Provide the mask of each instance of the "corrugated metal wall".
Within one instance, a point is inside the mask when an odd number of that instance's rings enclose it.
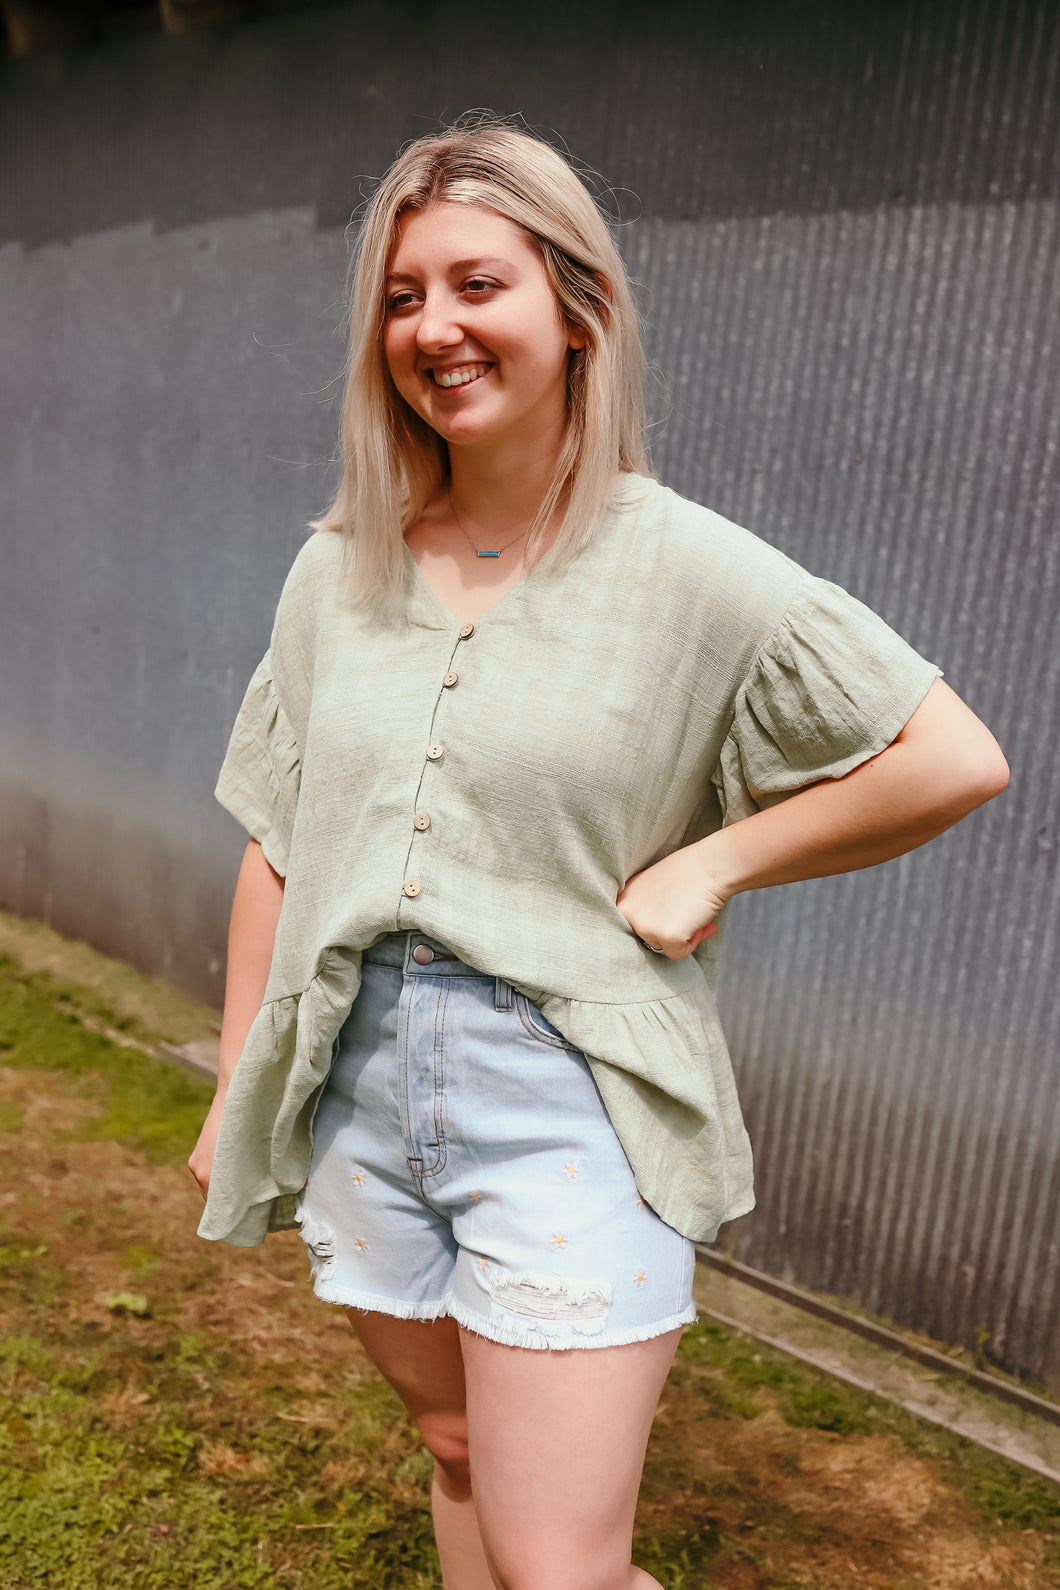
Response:
[[[186,40],[135,39],[66,61],[39,59],[0,68],[0,286],[7,393],[0,439],[6,572],[0,597],[0,898],[219,998],[226,905],[242,840],[209,796],[239,695],[263,647],[281,578],[327,486],[347,222],[364,175],[380,171],[399,142],[445,114],[483,103],[558,132],[612,183],[658,369],[656,457],[662,476],[862,596],[925,653],[998,734],[1014,771],[1007,794],[923,851],[867,873],[751,895],[736,904],[726,951],[724,1005],[758,1163],[759,1209],[729,1230],[743,1260],[863,1304],[949,1341],[979,1341],[1004,1366],[1060,1381],[1060,1067],[1057,1052],[1058,669],[1056,517],[1060,463],[1058,230],[1060,13],[1052,1],[947,3],[543,4],[513,10],[500,29],[446,0],[426,8],[365,1]]]

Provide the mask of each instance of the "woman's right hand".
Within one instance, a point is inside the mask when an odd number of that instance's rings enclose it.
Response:
[[[220,1125],[225,1096],[219,1091],[215,1096],[195,1146],[187,1162],[204,1198],[207,1196],[217,1137]]]

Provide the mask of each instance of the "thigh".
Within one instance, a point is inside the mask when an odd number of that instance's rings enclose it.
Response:
[[[433,1454],[454,1465],[466,1461],[467,1449],[465,1398],[465,1374],[458,1327],[449,1317],[430,1321],[405,1320],[374,1312],[364,1312],[350,1308],[347,1314],[369,1359],[402,1399],[411,1420],[416,1424]]]
[[[546,1584],[576,1582],[579,1563],[591,1570],[593,1583],[606,1583],[606,1566],[613,1561],[613,1583],[625,1582],[644,1455],[652,1419],[682,1331],[676,1329],[642,1342],[591,1350],[543,1351],[500,1345],[472,1332],[462,1331],[472,1485],[481,1534],[491,1563],[503,1578]]]

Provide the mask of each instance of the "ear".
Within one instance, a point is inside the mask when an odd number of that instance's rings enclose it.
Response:
[[[569,349],[578,351],[584,349],[588,342],[588,335],[583,328],[568,325],[568,345]]]

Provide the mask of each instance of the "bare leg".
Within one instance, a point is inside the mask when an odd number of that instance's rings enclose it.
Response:
[[[651,1421],[682,1331],[676,1330],[646,1341],[618,1347],[551,1352],[502,1346],[465,1330],[460,1333],[465,1367],[472,1481],[481,1538],[499,1590],[659,1590],[657,1581],[629,1561],[634,1515]]]
[[[471,1486],[468,1453],[464,1371],[459,1332],[454,1320],[446,1318],[431,1322],[397,1320],[381,1313],[347,1310],[350,1320],[370,1359],[398,1393],[436,1461],[431,1494],[433,1518],[445,1590],[495,1590],[480,1538]]]

